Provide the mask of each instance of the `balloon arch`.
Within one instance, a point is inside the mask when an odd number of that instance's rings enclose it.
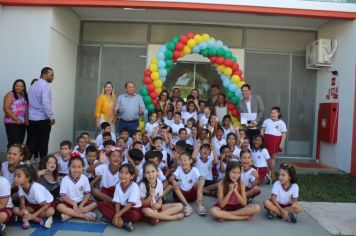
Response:
[[[171,70],[174,63],[176,63],[179,58],[189,54],[199,54],[210,59],[211,62],[215,67],[220,76],[223,85],[227,100],[228,111],[234,125],[239,124],[238,119],[239,115],[238,108],[239,101],[242,97],[241,90],[241,86],[245,83],[243,79],[242,72],[239,67],[237,60],[229,49],[221,40],[217,40],[205,33],[203,34],[188,32],[188,33],[172,38],[170,41],[160,47],[159,52],[152,58],[149,66],[144,72],[144,85],[139,91],[143,99],[148,112],[155,110],[155,106],[158,102],[158,96],[162,90],[163,84],[165,83],[167,74]]]

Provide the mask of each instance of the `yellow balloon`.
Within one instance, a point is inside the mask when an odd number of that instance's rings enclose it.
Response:
[[[187,45],[191,48],[193,48],[196,44],[195,40],[193,39],[189,39],[187,43]]]
[[[158,60],[156,57],[153,57],[151,60],[152,65],[153,64],[157,64]]]
[[[184,46],[183,50],[184,54],[190,54],[191,50],[192,49],[188,46]]]
[[[198,44],[202,41],[202,36],[198,34],[194,36],[195,43]]]
[[[152,80],[154,80],[154,81],[159,79],[160,76],[158,72],[152,72],[151,75]]]
[[[237,75],[233,75],[231,78],[231,82],[232,82],[237,85],[238,81],[240,81],[240,77]]]
[[[157,64],[150,64],[149,68],[151,72],[155,72],[158,71],[158,67]]]
[[[241,86],[245,84],[245,81],[240,81],[237,83],[237,87],[240,88],[241,88]]]
[[[142,132],[145,128],[145,122],[143,120],[139,120],[139,128]]]
[[[223,65],[218,65],[217,68],[218,71],[222,73],[224,72],[225,68],[225,66]]]
[[[156,94],[160,94],[162,92],[162,88],[157,88],[154,90],[158,93]]]
[[[161,88],[163,84],[161,80],[157,80],[153,81],[153,83],[156,89],[157,88]]]
[[[208,41],[210,37],[209,34],[203,34],[202,37],[203,42],[204,41]]]
[[[223,72],[225,74],[223,75],[230,76],[232,73],[232,69],[230,67],[226,67]]]

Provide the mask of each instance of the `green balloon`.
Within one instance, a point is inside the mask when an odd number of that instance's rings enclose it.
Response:
[[[229,88],[224,88],[224,93],[226,94],[230,91]]]
[[[230,91],[229,90],[227,94],[226,92],[226,96],[230,99],[234,96],[233,92]]]
[[[230,98],[231,102],[231,103],[235,104],[238,103],[239,99],[235,96],[234,96]]]
[[[216,52],[218,56],[224,56],[226,52],[223,48],[218,48]]]
[[[165,58],[169,59],[173,58],[173,54],[172,51],[167,50],[165,53]]]
[[[171,51],[173,51],[175,48],[175,43],[171,42],[170,41],[167,45],[167,49]]]
[[[209,50],[207,49],[203,49],[205,50],[201,50],[200,54],[205,57],[208,57],[209,55]]]
[[[232,53],[229,51],[227,51],[224,56],[226,58],[227,58],[231,59],[232,57]]]
[[[217,51],[216,52],[216,48],[209,48],[208,51],[209,56],[215,56]]]
[[[173,61],[170,59],[166,59],[165,61],[166,67],[167,69],[171,67],[173,65]]]
[[[148,94],[147,88],[146,87],[142,87],[140,90],[140,93],[142,97],[149,95]]]
[[[151,103],[147,105],[147,109],[150,113],[151,112],[155,110],[155,108],[154,104]]]
[[[151,97],[149,96],[144,96],[143,98],[144,102],[146,105],[151,103],[152,101]]]
[[[173,38],[172,39],[171,41],[175,44],[178,42],[180,37],[177,36]]]
[[[231,60],[234,62],[237,62],[237,58],[233,56],[232,56]]]

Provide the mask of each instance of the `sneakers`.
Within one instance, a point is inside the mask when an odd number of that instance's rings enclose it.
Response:
[[[204,204],[199,204],[197,207],[196,211],[198,215],[202,216],[206,216],[206,208],[202,205]]]
[[[267,174],[265,178],[266,184],[269,185],[272,183],[272,179],[270,175],[271,174]]]
[[[133,230],[133,226],[132,222],[128,221],[124,221],[122,227],[124,229],[130,232]]]
[[[48,217],[47,219],[47,217],[43,217],[41,220],[40,225],[43,226],[43,227],[48,229],[51,228],[53,222],[53,218],[52,217]]]
[[[30,228],[30,224],[28,220],[23,220],[23,223],[22,228],[25,229],[29,229]]]
[[[99,222],[106,224],[110,224],[111,223],[109,219],[108,219],[103,215],[102,215],[99,220],[101,221]]]
[[[268,209],[266,215],[269,220],[275,219],[276,217],[276,215],[270,211]]]
[[[297,221],[297,217],[295,213],[289,213],[289,221],[293,223],[296,223]]]
[[[3,236],[4,234],[4,233],[6,226],[5,224],[0,224],[0,236]]]
[[[87,221],[96,221],[96,214],[92,212],[89,212],[85,214],[85,217]]]

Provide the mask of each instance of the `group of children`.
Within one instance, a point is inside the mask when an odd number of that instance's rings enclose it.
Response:
[[[90,138],[89,133],[82,133],[77,139],[77,144],[74,148],[69,140],[61,142],[59,154],[45,156],[41,161],[38,170],[27,160],[26,146],[17,144],[10,146],[7,153],[7,160],[1,164],[0,189],[0,221],[2,230],[12,218],[21,219],[23,228],[29,228],[31,223],[38,223],[47,228],[51,227],[54,214],[58,213],[63,222],[71,218],[80,218],[89,221],[96,221],[95,208],[101,212],[100,221],[131,231],[133,227],[132,223],[146,219],[149,223],[154,225],[161,221],[181,220],[193,213],[192,202],[196,202],[196,212],[203,216],[208,213],[204,204],[204,195],[217,197],[216,203],[209,211],[211,216],[221,221],[228,220],[249,220],[262,209],[252,201],[261,192],[259,185],[265,182],[269,183],[274,180],[274,157],[283,148],[286,131],[285,124],[280,118],[280,111],[278,107],[272,108],[271,117],[263,123],[261,133],[250,143],[244,130],[233,127],[230,116],[225,115],[220,122],[218,117],[210,114],[210,110],[202,102],[198,104],[188,100],[185,112],[181,107],[175,111],[166,112],[163,116],[151,111],[144,133],[138,130],[131,134],[125,129],[120,130],[118,138],[112,133],[110,124],[106,122],[101,123],[102,131],[95,140]],[[297,200],[299,192],[294,166],[287,164],[281,164],[279,172],[279,179],[273,185],[271,198],[265,201],[264,205],[269,219],[279,216],[287,221],[296,222],[296,214],[302,210]]]

